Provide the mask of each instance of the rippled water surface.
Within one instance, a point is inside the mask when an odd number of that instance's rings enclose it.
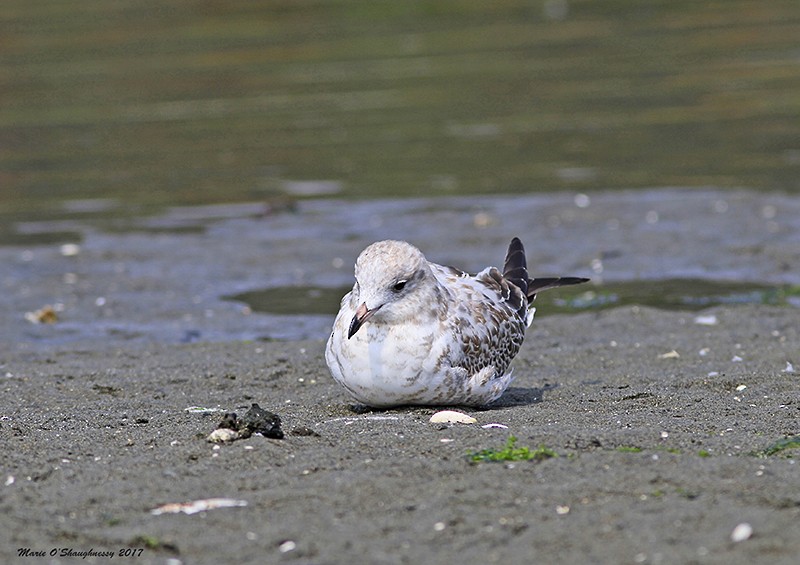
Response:
[[[800,186],[800,3],[795,0],[642,1],[538,0],[415,2],[200,2],[195,0],[128,2],[85,0],[79,6],[55,0],[3,0],[0,13],[3,29],[0,57],[0,242],[13,240],[12,221],[83,215],[126,217],[167,205],[272,200],[282,195],[417,196],[663,186],[747,187],[796,192]]]

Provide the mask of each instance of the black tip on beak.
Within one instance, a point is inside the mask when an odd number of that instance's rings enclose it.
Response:
[[[377,308],[372,310],[368,309],[365,302],[362,305],[358,307],[349,327],[348,334],[348,339],[350,339],[359,329],[377,310]]]
[[[361,326],[362,323],[359,321],[358,316],[354,316],[349,327],[348,334],[348,339],[352,338],[352,337],[358,330]]]

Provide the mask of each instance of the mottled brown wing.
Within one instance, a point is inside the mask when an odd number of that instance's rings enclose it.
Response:
[[[447,279],[446,287],[450,293],[448,310],[444,322],[454,340],[449,355],[451,366],[464,368],[472,375],[489,366],[493,366],[498,377],[505,374],[513,358],[519,350],[523,341],[526,324],[524,314],[515,309],[515,304],[522,303],[526,309],[526,300],[519,289],[504,278],[498,269],[491,267],[472,277],[457,276],[450,270],[443,268],[438,270],[437,275]]]

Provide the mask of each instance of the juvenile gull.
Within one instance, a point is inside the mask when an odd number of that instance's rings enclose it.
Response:
[[[512,380],[510,363],[519,350],[535,310],[531,305],[536,293],[545,289],[585,282],[586,278],[568,277],[528,279],[524,246],[517,237],[510,242],[502,272],[491,266],[474,276],[454,268],[429,262],[415,246],[401,241],[381,241],[368,246],[359,256],[355,265],[355,286],[344,297],[326,348],[326,361],[335,380],[347,389],[358,402],[375,407],[406,405],[453,405],[482,406],[500,397]]]

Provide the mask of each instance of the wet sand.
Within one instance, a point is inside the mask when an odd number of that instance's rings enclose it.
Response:
[[[329,291],[352,286],[354,261],[364,246],[381,239],[404,239],[418,246],[430,260],[473,272],[501,263],[512,235],[522,237],[533,276],[571,275],[591,277],[593,286],[616,282],[702,279],[711,283],[800,284],[800,198],[776,193],[667,188],[637,191],[604,191],[589,195],[562,193],[540,195],[351,201],[331,199],[300,200],[292,211],[265,215],[265,203],[171,209],[163,214],[126,220],[107,214],[16,224],[19,232],[46,237],[65,232],[75,235],[57,242],[0,247],[0,338],[7,342],[24,342],[35,348],[44,344],[127,344],[143,342],[228,341],[256,339],[324,339],[329,331],[339,302],[334,294],[327,312],[305,311],[304,295],[298,293],[293,304],[282,304],[279,313],[293,310],[302,316],[276,313],[249,315],[245,304],[224,297],[252,291],[301,287]],[[58,325],[34,325],[24,322],[24,315],[48,304],[61,306]]]
[[[205,343],[178,345],[141,344],[32,348],[24,343],[7,349],[2,358],[3,387],[0,432],[3,456],[0,562],[107,563],[108,557],[19,557],[19,550],[97,552],[142,549],[139,556],[112,559],[140,563],[454,563],[793,563],[800,551],[800,480],[794,448],[759,457],[775,441],[800,433],[800,376],[786,364],[800,365],[796,309],[744,306],[714,308],[700,314],[716,317],[717,325],[695,324],[695,314],[629,307],[571,316],[552,316],[536,322],[517,361],[514,386],[490,410],[465,410],[479,421],[470,425],[431,424],[429,407],[374,411],[358,410],[327,374],[320,341]],[[286,437],[280,441],[257,436],[218,447],[205,441],[222,415],[187,411],[190,406],[243,412],[254,403],[281,416]],[[558,456],[540,461],[471,463],[466,455],[477,450],[502,447],[511,434],[520,446],[552,448]],[[247,506],[215,509],[195,514],[150,514],[164,504],[216,497],[245,501]],[[730,535],[741,522],[752,525],[752,537],[734,543]]]

